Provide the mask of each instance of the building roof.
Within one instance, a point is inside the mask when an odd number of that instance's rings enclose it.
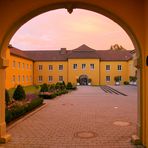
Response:
[[[33,51],[35,50],[29,51],[23,51],[19,49],[13,47],[9,47],[10,49],[10,53],[13,55],[17,56],[31,60],[36,61],[66,61],[69,59],[99,59],[102,61],[127,61],[132,59],[132,55],[130,51],[123,49],[115,50],[109,49],[111,50],[96,50],[91,48],[84,44],[83,45],[75,49],[71,50],[67,50],[64,48],[63,48],[60,50],[43,50]]]
[[[127,61],[132,59],[133,58],[132,54],[128,52],[129,51],[124,49],[122,50],[113,50],[109,49],[111,50],[98,50],[97,52],[99,56],[101,61]]]

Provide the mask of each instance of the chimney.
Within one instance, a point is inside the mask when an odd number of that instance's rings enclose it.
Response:
[[[66,48],[61,48],[60,53],[61,54],[66,54],[67,52]]]

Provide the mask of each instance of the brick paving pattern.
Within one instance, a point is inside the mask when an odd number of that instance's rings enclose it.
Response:
[[[128,87],[124,86],[124,88],[117,87],[128,95],[126,97],[121,95],[109,94],[105,93],[100,87],[82,86],[77,88],[79,89],[68,94],[60,96],[52,100],[46,100],[47,105],[39,111],[35,113],[31,116],[22,121],[18,124],[7,131],[12,135],[12,141],[4,145],[0,145],[0,148],[37,148],[136,148],[130,142],[132,134],[136,134],[137,112],[137,93],[136,87]],[[130,124],[127,126],[122,126],[113,124],[117,121],[123,122],[127,122]]]

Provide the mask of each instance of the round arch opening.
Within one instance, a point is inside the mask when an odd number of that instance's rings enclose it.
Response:
[[[6,33],[0,48],[1,48],[1,52],[4,58],[6,54],[5,52],[10,40],[16,31],[25,23],[34,17],[44,12],[50,11],[53,10],[62,8],[66,8],[70,13],[75,9],[77,8],[89,10],[103,15],[109,18],[121,26],[126,32],[132,41],[134,46],[136,50],[137,56],[139,60],[140,66],[141,64],[141,53],[140,46],[136,37],[134,33],[131,28],[130,28],[126,22],[125,22],[115,14],[112,13],[107,10],[103,9],[103,8],[86,3],[76,2],[62,2],[64,3],[59,3],[50,5],[43,7],[40,8],[32,11],[33,12],[30,12],[24,16],[23,16],[12,25]],[[140,96],[140,77],[141,73],[139,69],[138,68],[137,74],[139,77],[139,95],[137,96]],[[140,111],[140,99],[139,97],[138,104],[138,108]],[[139,124],[138,126],[140,126],[141,123],[137,123]]]

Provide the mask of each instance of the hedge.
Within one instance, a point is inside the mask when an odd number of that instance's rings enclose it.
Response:
[[[65,89],[65,90],[58,91],[54,93],[50,93],[46,92],[47,93],[40,93],[39,96],[40,97],[44,99],[52,99],[56,97],[56,96],[60,96],[60,95],[68,93],[68,90]]]
[[[43,103],[43,99],[41,98],[38,98],[34,99],[29,103],[22,106],[16,105],[11,109],[7,109],[6,107],[6,114],[5,119],[6,123],[8,123],[13,120],[16,119],[21,116],[25,114],[30,111],[31,111],[37,107],[38,106],[42,104]]]

